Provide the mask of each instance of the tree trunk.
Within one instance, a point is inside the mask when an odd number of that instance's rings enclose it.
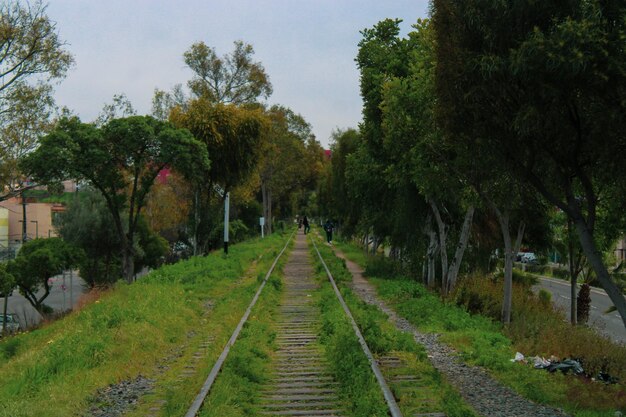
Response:
[[[428,261],[428,279],[427,284],[429,288],[434,288],[436,285],[436,255],[438,248],[438,244],[436,236],[436,233],[433,232],[432,235],[429,248]]]
[[[2,333],[1,333],[3,337],[6,335],[7,317],[8,297],[9,296],[8,292],[4,294],[4,298],[3,315],[3,320]]]
[[[501,321],[506,324],[510,323],[512,298],[512,245],[509,227],[509,216],[507,212],[504,216],[501,212],[497,211],[497,215],[502,231],[505,250],[504,288],[503,303],[501,314]]]
[[[196,256],[198,255],[198,241],[199,237],[198,236],[200,218],[199,197],[200,190],[197,186],[194,195],[194,221],[193,240],[192,245],[193,243],[193,255]]]
[[[446,291],[449,293],[455,286],[465,249],[466,249],[472,224],[473,216],[475,210],[474,206],[470,206],[467,211],[462,227],[455,255],[449,267],[447,281],[448,287]]]
[[[134,256],[132,246],[132,242],[127,241],[124,245],[122,261],[122,267],[123,275],[129,284],[133,282],[134,272]]]
[[[436,220],[438,228],[439,234],[439,243],[441,262],[442,291],[443,295],[447,295],[447,291],[448,285],[447,281],[448,271],[447,242],[447,226],[443,221],[441,217],[440,212],[436,203],[433,199],[429,198],[428,202],[430,205]]]
[[[576,227],[583,251],[589,263],[593,268],[600,283],[613,303],[621,317],[623,323],[626,328],[626,300],[621,292],[611,278],[593,239],[591,232],[582,216],[577,216],[572,219]]]
[[[48,277],[45,281],[43,286],[44,294],[37,298],[37,294],[30,291],[25,286],[20,286],[22,295],[26,298],[29,303],[42,317],[46,318],[48,316],[44,311],[43,307],[43,303],[50,293],[51,289],[50,285],[48,283]]]
[[[265,221],[267,225],[267,233],[270,234],[273,232],[273,228],[272,199],[272,193],[271,189],[268,188],[267,193],[268,206],[267,207],[267,216],[265,220]]]
[[[572,325],[577,325],[577,272],[574,263],[574,251],[572,238],[571,234],[572,224],[571,218],[568,216],[567,222],[568,238],[568,263],[570,275],[570,282],[571,286],[570,291],[570,320]]]
[[[429,288],[435,288],[435,259],[438,246],[437,234],[433,228],[432,221],[433,221],[431,212],[427,216],[424,229],[424,233],[429,237],[429,243],[426,255],[426,260],[425,264],[427,269],[426,279],[426,283]]]

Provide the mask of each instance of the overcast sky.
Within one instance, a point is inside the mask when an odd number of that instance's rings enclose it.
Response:
[[[49,0],[48,16],[56,22],[60,35],[75,58],[77,64],[57,88],[57,104],[71,108],[84,121],[93,121],[105,103],[110,103],[114,94],[125,93],[140,114],[149,114],[154,89],[170,90],[175,84],[185,84],[193,75],[185,66],[182,55],[194,42],[203,41],[221,56],[232,51],[235,39],[254,45],[256,60],[261,62],[269,75],[274,91],[267,103],[284,105],[301,114],[312,126],[317,139],[327,148],[332,130],[358,126],[362,104],[359,93],[359,75],[354,61],[361,31],[386,18],[399,18],[403,20],[402,29],[405,34],[417,19],[427,17],[428,0],[105,0]]]

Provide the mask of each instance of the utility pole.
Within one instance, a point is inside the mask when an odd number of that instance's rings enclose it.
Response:
[[[8,320],[7,315],[8,299],[9,295],[8,291],[4,293],[3,320],[1,332],[2,336],[5,336],[6,332],[7,322]]]
[[[225,195],[224,208],[224,254],[228,254],[229,232],[229,197],[230,193],[228,191]]]
[[[23,190],[22,192],[22,206],[23,210],[22,229],[22,244],[24,244],[27,240],[28,236],[27,235],[27,224],[26,201],[26,197]]]
[[[70,269],[70,309],[73,310],[73,269]]]

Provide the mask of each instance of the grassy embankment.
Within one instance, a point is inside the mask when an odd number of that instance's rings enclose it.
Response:
[[[255,240],[232,246],[228,256],[217,253],[157,269],[133,285],[120,284],[94,302],[58,321],[33,331],[0,342],[0,416],[13,417],[39,416],[60,417],[84,414],[97,390],[113,383],[143,375],[157,380],[154,395],[166,400],[165,415],[178,416],[193,398],[243,313],[258,285],[257,274],[266,271],[288,236],[273,235],[263,240]],[[210,336],[215,340],[206,350],[207,359],[194,375],[181,381],[180,373],[204,340]],[[140,409],[133,415],[148,415]]]
[[[543,301],[525,286],[515,284],[512,324],[504,328],[497,320],[501,310],[502,282],[482,277],[465,278],[451,300],[444,303],[439,296],[426,290],[422,285],[399,275],[388,261],[367,259],[362,250],[352,245],[340,244],[340,248],[352,260],[366,267],[366,272],[383,300],[422,331],[439,333],[442,340],[456,348],[466,362],[487,368],[493,376],[522,395],[534,401],[562,408],[579,417],[598,417],[626,410],[626,393],[622,384],[610,385],[571,375],[554,374],[510,361],[517,350],[528,356],[575,358],[581,360],[586,372],[596,377],[601,370],[626,382],[626,348],[615,344],[585,327],[572,328],[560,314],[554,311],[549,302]]]
[[[388,321],[387,316],[376,307],[363,303],[347,286],[352,277],[341,259],[336,258],[328,246],[318,243],[318,247],[341,291],[343,296],[372,352],[376,357],[391,355],[404,359],[408,366],[407,372],[420,378],[418,390],[405,393],[398,391],[394,392],[399,407],[405,415],[442,411],[451,417],[470,417],[474,415],[451,386],[444,381],[428,360],[424,348],[416,343],[410,335],[399,331]],[[323,326],[322,335],[328,347],[328,358],[336,373],[344,396],[348,399],[351,415],[358,416],[387,416],[386,408],[379,405],[383,402],[381,390],[376,383],[368,362],[361,349],[350,325],[335,297],[331,285],[325,285],[320,302],[323,313]],[[327,281],[325,272],[320,265],[318,271],[320,280]]]

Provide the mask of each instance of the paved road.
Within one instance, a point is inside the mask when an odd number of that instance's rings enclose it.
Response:
[[[80,296],[84,291],[84,283],[75,271],[73,274],[73,278],[70,285],[69,271],[66,275],[64,284],[62,275],[56,276],[52,278],[52,287],[51,292],[44,302],[55,310],[65,310],[70,309],[70,305],[76,305]],[[7,312],[17,314],[19,318],[22,328],[26,328],[35,324],[41,321],[41,316],[16,289],[8,300],[8,305]],[[0,298],[0,314],[4,305],[4,298]]]
[[[591,309],[590,313],[589,324],[600,332],[608,336],[619,343],[626,344],[626,330],[618,313],[614,312],[607,314],[603,313],[613,305],[609,298],[603,290],[593,288],[591,292]],[[570,284],[566,281],[544,277],[540,277],[540,283],[534,288],[542,288],[552,293],[552,299],[555,305],[563,309],[569,319],[570,299]]]

